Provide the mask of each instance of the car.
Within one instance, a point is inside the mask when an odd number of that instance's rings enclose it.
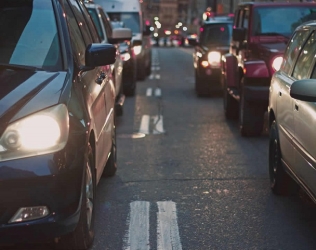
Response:
[[[128,28],[119,28],[113,29],[109,18],[107,14],[104,10],[100,5],[94,3],[94,2],[90,0],[85,2],[85,4],[95,25],[99,35],[102,43],[112,43],[117,49],[115,64],[111,65],[113,78],[116,91],[116,115],[121,116],[123,113],[123,107],[125,99],[124,93],[123,78],[123,59],[121,55],[119,46],[122,42],[126,41],[130,41],[132,37],[132,31]]]
[[[126,96],[134,96],[136,91],[137,83],[137,65],[136,56],[133,50],[132,44],[130,40],[125,40],[119,44],[119,48],[122,60],[123,60],[123,77],[122,81],[123,87],[123,91]],[[117,28],[122,28],[126,26],[123,22],[115,21],[111,21],[111,24],[114,29]]]
[[[315,182],[316,178],[316,152],[315,143],[316,133],[315,129],[316,105],[316,63],[315,59],[316,45],[315,41],[316,37],[316,21],[310,21],[299,26],[292,35],[284,53],[283,60],[280,70],[273,75],[270,86],[268,111],[269,123],[269,172],[271,188],[274,194],[283,195],[288,195],[298,190],[297,187],[301,187],[310,197],[315,203],[316,199],[316,187]]]
[[[145,80],[145,78],[151,74],[152,54],[152,48],[150,35],[151,35],[150,27],[151,27],[150,23],[146,23],[150,20],[144,20],[142,8],[142,1],[136,0],[95,0],[96,3],[102,6],[109,16],[111,21],[117,21],[124,22],[125,25],[132,30],[133,36],[131,42],[132,42],[133,50],[136,56],[137,64],[137,79],[141,81]]]
[[[194,46],[193,59],[193,64],[195,72],[195,90],[198,96],[203,96],[212,94],[222,92],[221,77],[221,56],[229,52],[229,48],[232,29],[232,21],[230,17],[225,18],[221,17],[214,17],[204,22],[200,27],[200,32],[197,38],[188,37],[188,40],[190,45]]]
[[[2,38],[0,42],[0,76],[1,80],[0,117],[1,128],[0,139],[0,196],[1,200],[0,219],[0,246],[6,245],[53,241],[57,242],[58,247],[65,249],[87,249],[93,244],[97,185],[103,176],[113,176],[117,169],[116,154],[115,99],[115,88],[111,79],[111,64],[115,63],[116,49],[112,44],[101,43],[87,10],[81,0],[11,0],[1,2],[0,7],[1,14],[0,31]]]
[[[229,53],[222,57],[222,75],[223,97],[223,105],[224,113],[227,119],[238,119],[240,134],[245,137],[255,136],[259,136],[263,134],[269,98],[269,88],[272,75],[278,70],[281,64],[284,51],[291,35],[295,28],[304,22],[315,19],[316,2],[273,2],[250,2],[240,3],[237,8],[234,17],[234,25]]]

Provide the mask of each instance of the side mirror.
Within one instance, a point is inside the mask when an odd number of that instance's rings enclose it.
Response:
[[[246,37],[246,33],[247,29],[243,28],[234,28],[232,34],[233,38],[233,42],[234,41],[242,42]]]
[[[302,80],[298,80],[293,82],[291,86],[290,92],[290,96],[293,98],[303,101],[312,102],[316,102],[316,79],[304,79]]]
[[[102,66],[109,65],[114,63],[116,59],[116,47],[111,44],[107,44],[95,43],[87,46],[85,53],[85,65],[83,69],[82,68],[83,71],[87,70],[92,69],[98,66]]]
[[[132,32],[131,29],[127,28],[114,28],[112,31],[112,36],[113,37],[109,38],[109,42],[113,44],[118,43],[119,43],[123,42],[127,40],[131,40],[132,36]]]

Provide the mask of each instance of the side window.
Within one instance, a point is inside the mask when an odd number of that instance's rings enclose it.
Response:
[[[291,70],[293,66],[301,48],[305,40],[309,34],[309,31],[305,30],[301,30],[294,33],[284,53],[283,62],[281,68],[282,71],[287,74],[291,74]]]
[[[107,17],[101,8],[100,11],[101,18],[103,22],[106,32],[106,36],[108,37],[112,37],[112,29],[109,18],[107,18]],[[106,42],[108,42],[107,40]]]
[[[64,5],[67,19],[69,32],[73,50],[73,52],[76,62],[80,65],[84,65],[85,63],[85,52],[86,46],[77,21],[67,1],[64,1]]]
[[[243,20],[242,27],[248,29],[249,21],[249,11],[250,10],[246,9],[245,8],[243,16]]]
[[[81,10],[83,14],[83,16],[86,22],[88,27],[88,31],[89,31],[92,37],[93,42],[100,43],[100,38],[98,34],[95,26],[92,20],[86,7],[83,2],[84,1],[79,1],[79,3]]]
[[[309,78],[309,75],[308,75],[310,67],[312,64],[315,54],[315,45],[316,37],[315,32],[313,32],[303,47],[301,51],[293,71],[293,77],[299,80]]]
[[[87,45],[91,44],[93,40],[90,35],[89,28],[88,26],[87,28],[87,23],[83,16],[82,12],[78,3],[76,0],[69,0],[70,3],[74,13],[74,15],[79,25],[81,32],[82,30],[82,35],[84,39],[86,45]]]
[[[244,10],[240,10],[239,12],[238,19],[237,27],[240,27],[238,28],[243,27],[243,20]]]

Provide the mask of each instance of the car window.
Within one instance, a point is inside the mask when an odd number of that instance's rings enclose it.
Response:
[[[110,18],[106,16],[106,15],[102,9],[100,9],[100,12],[101,18],[103,22],[106,32],[107,37],[112,37],[112,29],[110,21]]]
[[[73,49],[73,54],[75,59],[79,66],[80,65],[85,65],[85,52],[86,46],[83,39],[84,39],[82,35],[77,21],[67,1],[64,1],[64,6],[66,14],[67,21],[69,26],[69,29],[70,37]]]
[[[100,43],[101,40],[100,39],[99,35],[93,22],[86,7],[83,2],[84,1],[79,1],[79,5],[81,10],[83,14],[83,16],[87,24],[88,30],[87,28],[87,32],[89,32],[91,34],[92,40],[94,43]]]
[[[141,33],[140,21],[140,17],[138,12],[130,12],[132,13],[127,12],[121,13],[111,12],[107,12],[110,18],[110,20],[117,21],[121,21],[125,23],[126,27],[131,29],[133,34],[137,33]]]
[[[309,31],[307,30],[301,30],[296,32],[295,32],[290,41],[284,53],[283,62],[281,68],[282,71],[287,74],[290,74],[295,61],[300,50],[305,40],[309,34]]]
[[[2,1],[0,7],[0,63],[5,64],[14,64],[26,66],[32,66],[54,71],[62,70],[62,65],[60,45],[59,36],[56,23],[54,11],[51,1],[31,0],[20,1],[14,0]]]
[[[310,67],[312,64],[315,55],[315,51],[316,45],[315,47],[316,37],[315,32],[313,32],[301,50],[301,51],[293,71],[293,77],[299,80],[309,78],[309,75],[308,75]]]
[[[79,5],[78,4],[76,0],[69,0],[70,3],[73,8],[73,15],[75,16],[75,20],[76,19],[80,29],[85,42],[86,46],[92,43],[93,40],[88,29],[87,24],[84,18]]]
[[[105,34],[103,32],[99,16],[98,15],[97,10],[94,8],[88,8],[88,11],[94,23],[100,38],[102,39],[100,40],[106,40],[107,43],[107,38]]]
[[[304,22],[311,20],[316,19],[316,8],[307,6],[298,7],[294,6],[290,7],[262,7],[262,6],[254,9],[253,16],[255,22],[252,29],[252,34],[257,35],[271,35],[280,34],[284,36],[290,37],[291,35],[298,26]]]
[[[216,45],[229,46],[230,42],[230,39],[232,31],[232,24],[228,23],[221,23],[223,24],[218,23],[218,24],[205,25],[200,35],[200,39],[199,39],[201,44],[207,46],[212,45]]]

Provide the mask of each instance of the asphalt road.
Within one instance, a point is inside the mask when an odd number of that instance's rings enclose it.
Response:
[[[96,215],[96,235],[92,250],[145,250],[149,249],[160,250],[265,249],[307,250],[316,248],[316,207],[299,194],[289,197],[279,197],[272,194],[269,187],[268,172],[268,136],[265,132],[258,138],[244,138],[240,136],[237,121],[227,121],[224,116],[221,94],[212,97],[198,98],[194,91],[194,74],[191,48],[175,48],[153,47],[152,74],[144,81],[137,82],[137,94],[133,97],[128,97],[125,102],[123,116],[117,119],[118,169],[116,176],[108,179],[102,179],[97,189],[98,201]]]

